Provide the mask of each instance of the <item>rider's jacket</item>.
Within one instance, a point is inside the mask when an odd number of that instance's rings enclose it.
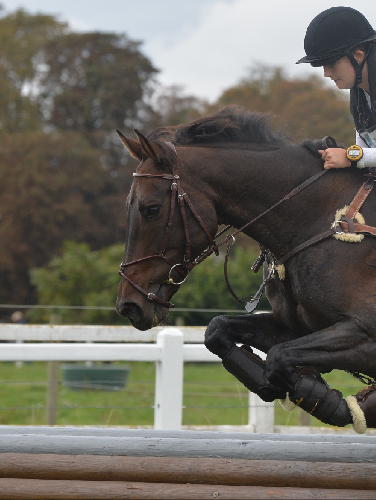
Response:
[[[370,90],[370,96],[362,89],[358,87],[352,88],[350,92],[350,109],[354,119],[355,125],[357,131],[356,136],[356,144],[363,148],[363,158],[356,163],[359,168],[370,167],[376,167],[376,44],[372,49],[367,60],[368,70],[368,78]]]

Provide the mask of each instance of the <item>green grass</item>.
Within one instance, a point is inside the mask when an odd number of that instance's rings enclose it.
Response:
[[[155,380],[155,367],[153,363],[134,362],[125,364],[130,367],[129,381],[125,389],[120,391],[85,390],[76,391],[59,384],[57,425],[153,425],[153,412]],[[183,425],[246,425],[248,418],[248,392],[240,383],[219,364],[208,364],[190,363],[185,365],[184,376]],[[12,363],[1,362],[0,367],[0,425],[44,425],[46,412],[47,363],[23,364],[19,367]],[[344,372],[334,371],[325,377],[332,387],[340,390],[345,396],[356,393],[364,385]],[[299,411],[286,412],[276,403],[275,424],[280,425],[298,425]],[[313,418],[312,425],[322,426],[322,423]]]

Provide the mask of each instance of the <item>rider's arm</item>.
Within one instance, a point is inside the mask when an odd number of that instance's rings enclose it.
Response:
[[[347,155],[346,149],[336,148],[327,148],[329,149],[319,151],[321,154],[324,161],[324,167],[325,169],[350,167],[352,164]],[[376,147],[369,147],[368,145],[358,133],[356,133],[356,143],[362,150],[362,158],[355,163],[358,168],[372,167],[376,167]]]
[[[359,168],[372,167],[376,167],[376,148],[372,148],[368,147],[368,146],[359,134],[357,131],[356,136],[356,144],[362,148],[363,150],[363,156],[357,163],[357,167]]]

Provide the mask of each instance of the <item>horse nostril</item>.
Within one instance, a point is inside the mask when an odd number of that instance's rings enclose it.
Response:
[[[138,309],[137,304],[131,301],[126,301],[118,300],[116,304],[116,309],[119,314],[125,317],[129,317],[132,316],[137,313]]]

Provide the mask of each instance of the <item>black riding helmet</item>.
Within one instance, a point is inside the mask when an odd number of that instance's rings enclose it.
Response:
[[[372,45],[370,43],[365,57],[361,64],[358,63],[350,51],[359,45],[376,40],[376,33],[368,21],[361,13],[354,9],[349,7],[333,7],[322,12],[314,18],[308,27],[304,42],[304,47],[306,52],[306,56],[300,59],[296,64],[305,63],[310,63],[312,66],[317,67],[332,64],[346,55],[354,67],[356,74],[356,78],[355,87],[362,81],[362,71]]]

